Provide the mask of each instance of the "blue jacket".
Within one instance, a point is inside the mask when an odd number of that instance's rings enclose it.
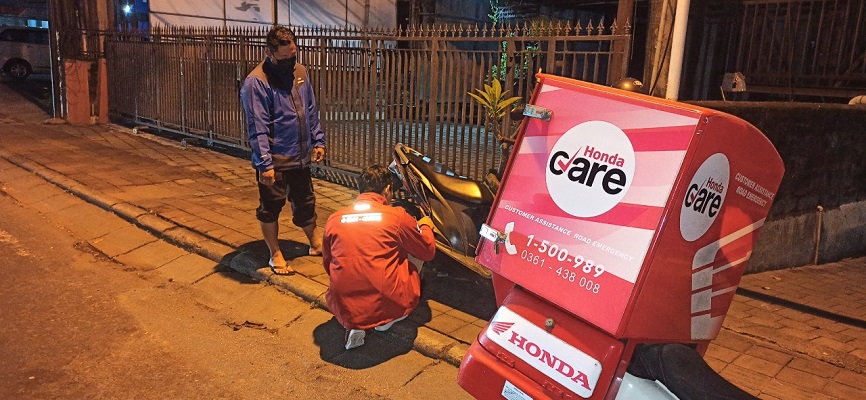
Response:
[[[296,64],[293,84],[286,83],[268,62],[262,62],[247,76],[241,89],[241,97],[246,119],[249,141],[252,152],[252,161],[254,168],[263,172],[271,169],[284,170],[308,167],[311,162],[311,148],[325,146],[325,139],[319,119],[319,113],[313,90],[308,78],[306,68],[300,64]],[[308,129],[303,133],[299,120],[305,121]],[[298,94],[301,99],[294,99]],[[293,100],[297,100],[298,108]],[[293,85],[294,89],[288,88]]]

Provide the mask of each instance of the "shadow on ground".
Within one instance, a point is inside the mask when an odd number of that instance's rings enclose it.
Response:
[[[432,300],[461,311],[483,320],[488,320],[492,317],[496,310],[495,298],[491,281],[478,275],[455,261],[438,254],[433,261],[426,263],[422,275],[422,292],[421,303]],[[246,243],[236,248],[235,252],[225,255],[222,262],[224,264],[236,255],[242,253],[253,255],[256,260],[262,264],[258,267],[266,267],[269,256],[268,248],[262,240]],[[308,244],[290,240],[280,240],[280,248],[291,265],[293,260],[300,257],[307,257]],[[293,264],[298,272],[306,275],[305,266],[299,263]],[[315,274],[320,273],[317,265]]]
[[[422,282],[422,301],[433,300],[483,320],[490,320],[497,309],[492,283],[490,279],[484,278],[458,263],[445,256],[437,254],[432,262],[425,264],[429,270],[424,271]]]
[[[421,320],[430,321],[430,310],[423,302],[413,312],[408,319],[397,323],[387,332],[379,332],[372,329],[366,331],[365,344],[359,347],[349,350],[344,348],[346,330],[337,322],[336,318],[332,318],[327,322],[316,327],[313,332],[314,342],[320,349],[320,357],[324,361],[350,369],[366,369],[383,363],[391,359],[409,352],[413,349],[413,345]]]
[[[53,112],[51,75],[42,75],[34,74],[23,80],[17,80],[4,75],[0,80],[5,85],[29,100],[38,106],[50,116]]]

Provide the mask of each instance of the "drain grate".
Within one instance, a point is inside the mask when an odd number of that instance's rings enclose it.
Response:
[[[359,174],[357,173],[319,164],[315,164],[311,166],[311,173],[313,177],[350,188],[358,190],[359,188],[358,178]]]

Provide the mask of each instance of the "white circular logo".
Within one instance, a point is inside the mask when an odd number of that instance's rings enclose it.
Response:
[[[729,183],[730,170],[729,161],[724,154],[716,153],[705,160],[695,173],[687,189],[682,205],[680,219],[680,227],[683,238],[688,241],[695,241],[706,233],[715,220],[723,204]]]
[[[601,121],[589,121],[573,127],[564,133],[558,140],[549,154],[546,171],[546,182],[548,191],[556,205],[569,214],[579,217],[590,217],[599,215],[608,211],[621,201],[630,186],[634,176],[635,160],[634,150],[630,141],[623,131],[613,124]]]

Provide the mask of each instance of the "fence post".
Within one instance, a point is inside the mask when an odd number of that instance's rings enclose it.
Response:
[[[429,79],[429,90],[427,94],[426,110],[428,114],[427,143],[427,147],[424,151],[431,155],[435,149],[436,135],[436,117],[435,113],[436,107],[433,106],[433,101],[438,99],[438,95],[433,95],[438,88],[439,78],[439,41],[435,34],[431,38],[431,57]]]
[[[212,53],[214,44],[213,39],[213,35],[214,31],[211,31],[212,34],[206,36],[205,49],[205,57],[207,80],[207,109],[206,116],[208,128],[207,137],[207,142],[208,146],[213,146],[214,128],[214,117],[213,94],[212,63],[213,54]]]
[[[156,114],[156,119],[157,131],[161,133],[162,121],[161,115],[162,111],[162,102],[160,101],[162,92],[161,88],[163,87],[164,83],[160,78],[164,75],[161,69],[154,68],[157,70],[157,78],[154,86],[154,91]],[[161,59],[157,57],[158,53],[158,49],[163,49],[162,42],[162,31],[158,30],[153,36],[153,40],[156,45],[152,47],[151,65],[157,61]],[[162,51],[163,55],[166,52]]]
[[[515,51],[516,41],[514,36],[509,36],[506,41],[506,61],[507,65],[505,71],[506,72],[505,81],[503,87],[507,90],[511,91],[511,94],[514,95],[513,88],[514,90],[514,76],[516,72],[517,64],[515,60]],[[507,113],[502,125],[504,125],[499,128],[502,129],[502,134],[507,137],[510,137],[511,133],[511,126],[510,122],[511,120],[510,113]],[[508,31],[513,34],[512,30]]]
[[[185,90],[184,73],[185,63],[184,65],[185,57],[185,38],[181,38],[179,46],[179,72],[180,94],[181,118],[181,132],[185,133],[188,132],[186,118],[186,103]]]
[[[370,58],[368,63],[368,110],[369,114],[368,121],[368,127],[369,131],[368,136],[371,140],[367,147],[367,160],[368,164],[375,162],[374,157],[374,151],[379,138],[376,129],[377,78],[377,62],[378,40],[368,36],[370,52]]]

